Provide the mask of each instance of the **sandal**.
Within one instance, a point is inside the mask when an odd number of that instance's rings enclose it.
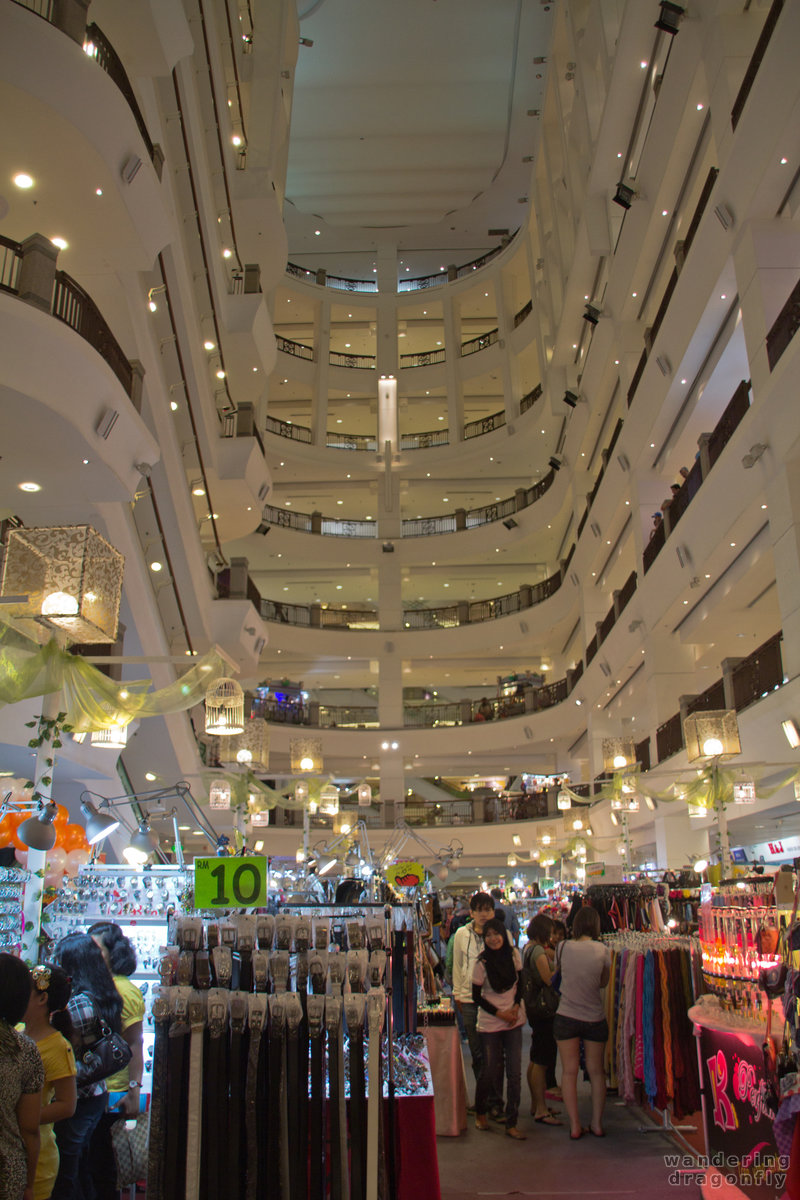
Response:
[[[526,1135],[519,1131],[519,1129],[515,1127],[508,1127],[505,1131],[506,1136],[516,1140],[527,1140]]]
[[[485,1115],[478,1115],[475,1120],[475,1128],[480,1131],[490,1131],[490,1126],[488,1120]]]
[[[543,1115],[534,1118],[534,1122],[552,1126],[561,1126],[562,1122],[556,1115],[548,1111],[548,1112]]]

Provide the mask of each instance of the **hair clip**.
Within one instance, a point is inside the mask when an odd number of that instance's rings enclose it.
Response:
[[[49,967],[45,965],[37,965],[31,969],[32,980],[37,991],[44,992],[48,991],[51,975],[51,971]]]

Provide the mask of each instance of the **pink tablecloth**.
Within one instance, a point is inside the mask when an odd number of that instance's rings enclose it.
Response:
[[[438,1136],[458,1136],[467,1128],[467,1097],[463,1058],[458,1028],[455,1024],[451,1026],[428,1026],[423,1029],[427,1047],[434,1090],[435,1131]]]

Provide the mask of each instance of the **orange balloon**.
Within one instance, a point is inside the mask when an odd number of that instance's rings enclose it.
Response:
[[[57,814],[53,822],[54,826],[57,830],[65,829],[69,823],[70,819],[69,810],[63,805],[56,805],[57,810]]]
[[[0,845],[5,846],[9,844],[14,827],[11,820],[11,814],[6,814],[0,821]]]
[[[58,841],[59,846],[68,853],[73,850],[84,848],[86,845],[85,832],[81,826],[70,824],[65,829]]]

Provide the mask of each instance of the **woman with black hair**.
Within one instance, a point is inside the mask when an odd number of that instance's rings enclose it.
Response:
[[[490,1128],[487,1116],[489,1098],[493,1094],[502,1095],[503,1069],[506,1076],[506,1106],[505,1115],[506,1135],[516,1140],[526,1140],[517,1127],[521,1087],[521,1061],[522,1027],[525,1022],[524,1010],[521,1006],[521,962],[519,952],[510,942],[503,922],[492,917],[483,927],[484,949],[478,958],[472,978],[473,1001],[479,1007],[477,1025],[483,1047],[483,1065],[476,1089],[476,1128],[483,1131]]]
[[[0,953],[0,1200],[33,1200],[33,1186],[40,1143],[39,1120],[44,1072],[40,1055],[32,1039],[14,1028],[24,1017],[31,994],[31,975],[27,966],[12,954]]]
[[[536,1122],[548,1125],[562,1125],[557,1115],[548,1108],[546,1101],[546,1078],[548,1070],[554,1072],[557,1055],[557,1048],[553,1033],[553,1017],[531,1011],[527,1013],[532,1032],[527,1080],[531,1096],[531,1112]],[[523,965],[530,976],[534,991],[532,998],[535,1000],[540,990],[551,983],[552,974],[547,951],[553,928],[553,921],[541,912],[531,919],[526,930],[528,940],[523,955]]]
[[[128,978],[136,971],[137,961],[134,946],[116,923],[103,921],[91,925],[87,931],[98,945],[111,972],[115,986],[122,1000],[121,1025],[122,1036],[131,1048],[132,1056],[127,1066],[106,1081],[107,1092],[107,1110],[102,1116],[93,1135],[91,1149],[92,1173],[96,1200],[115,1200],[119,1193],[116,1187],[116,1167],[110,1131],[115,1122],[123,1117],[134,1117],[139,1113],[142,1076],[144,1071],[143,1028],[145,1005],[141,990]]]
[[[102,953],[92,938],[86,934],[74,933],[65,936],[56,946],[56,956],[60,965],[71,978],[73,991],[67,1007],[73,1026],[73,1047],[79,1060],[82,1051],[101,1038],[101,1021],[119,1034],[122,1002]],[[105,1109],[107,1088],[105,1081],[81,1085],[81,1071],[79,1066],[76,1110],[73,1116],[56,1123],[55,1131],[60,1157],[60,1165],[51,1200],[90,1200],[92,1189],[89,1150],[92,1135]]]
[[[33,987],[25,1016],[26,1031],[36,1044],[42,1059],[45,1073],[45,1084],[40,1119],[41,1145],[33,1191],[33,1200],[46,1200],[50,1197],[59,1167],[59,1155],[54,1132],[54,1122],[67,1119],[75,1113],[77,1097],[75,1077],[76,1067],[71,1042],[72,1024],[66,1008],[72,992],[71,980],[63,970],[55,964],[48,963],[34,967],[32,971]]]

